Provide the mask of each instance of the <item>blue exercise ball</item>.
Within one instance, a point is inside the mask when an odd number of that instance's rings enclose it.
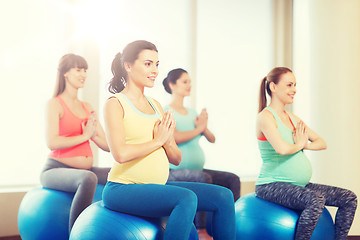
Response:
[[[298,220],[301,212],[290,209],[271,202],[266,201],[260,198],[256,197],[255,193],[250,193],[240,198],[235,204],[236,228],[236,240],[290,240],[294,239],[296,226]],[[335,240],[335,229],[332,217],[326,208],[325,207],[310,240]]]
[[[130,240],[158,240],[163,239],[164,227],[163,229],[161,218],[145,218],[113,211],[104,207],[103,202],[99,200],[99,202],[94,203],[83,211],[77,219],[72,229],[69,240]],[[197,240],[198,238],[197,232],[194,225],[190,237],[191,240]]]
[[[18,213],[18,226],[21,238],[24,240],[69,240],[69,216],[71,204],[74,196],[74,193],[65,192],[41,187],[37,187],[29,191],[24,197],[20,205]],[[102,198],[102,193],[104,186],[99,184],[96,189],[93,202],[100,201]]]

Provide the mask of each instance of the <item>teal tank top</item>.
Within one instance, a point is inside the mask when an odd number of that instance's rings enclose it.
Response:
[[[178,144],[178,146],[182,153],[182,158],[181,163],[177,166],[170,164],[170,169],[182,169],[199,170],[203,170],[204,165],[205,161],[205,156],[203,151],[199,144],[199,141],[202,135],[199,135],[194,138],[184,143]],[[174,116],[175,121],[176,119],[176,125],[177,131],[189,131],[195,129],[195,120],[198,115],[195,110],[189,108],[185,108],[189,114],[185,115],[180,114],[173,109],[169,105],[164,108],[165,111],[169,109],[173,110]]]
[[[269,142],[267,141],[258,140],[258,144],[262,161],[263,161],[259,176],[257,180],[256,185],[260,185],[275,182],[288,182],[300,186],[305,187],[309,182],[312,175],[312,168],[310,162],[302,150],[290,155],[281,155],[277,153]],[[292,134],[292,130],[287,127],[281,120],[274,110],[269,107],[265,108],[271,111],[277,123],[277,127],[280,134],[283,140],[292,144],[294,144]],[[290,116],[290,117],[296,128],[296,121]]]

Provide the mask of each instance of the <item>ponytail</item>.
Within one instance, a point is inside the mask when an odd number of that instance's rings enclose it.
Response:
[[[127,73],[124,67],[123,60],[122,62],[122,57],[121,53],[117,53],[113,61],[111,66],[111,70],[113,75],[113,77],[110,82],[108,88],[109,92],[114,93],[118,93],[122,91],[125,87],[126,85]]]
[[[169,78],[167,77],[163,80],[163,84],[164,88],[167,93],[172,94],[172,91],[169,84]]]
[[[272,82],[277,85],[279,81],[282,74],[289,72],[293,73],[292,72],[292,70],[288,68],[284,67],[276,67],[271,70],[267,75],[267,76],[262,79],[260,87],[259,98],[259,107],[258,112],[261,112],[267,105],[266,92],[271,98],[272,94],[270,87],[270,83]]]
[[[259,113],[267,106],[266,91],[267,85],[266,87],[267,83],[267,77],[264,77],[261,82],[260,86],[259,99],[259,107],[258,111]]]
[[[175,84],[176,84],[177,80],[180,78],[183,73],[187,73],[187,71],[181,68],[177,68],[170,71],[167,76],[163,81],[164,90],[170,94],[172,94],[172,91],[170,87],[170,83]]]

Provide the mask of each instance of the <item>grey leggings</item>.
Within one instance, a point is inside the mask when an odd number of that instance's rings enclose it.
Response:
[[[70,211],[69,224],[69,233],[75,221],[80,214],[85,208],[91,204],[95,193],[96,187],[98,183],[105,185],[107,181],[107,176],[110,168],[103,168],[93,167],[88,170],[73,168],[66,165],[53,159],[47,159],[45,166],[42,172],[41,171],[40,181],[43,186],[44,187],[56,190],[68,192],[75,193],[72,203]]]
[[[336,187],[318,184],[309,183],[304,188],[290,183],[278,182],[271,183],[262,185],[257,185],[255,191],[257,196],[265,200],[290,208],[298,210],[303,210],[301,214],[296,228],[295,239],[300,240],[310,239],[325,205],[338,207],[335,219],[335,240],[345,240],[350,229],[355,213],[357,205],[357,197],[352,191]]]

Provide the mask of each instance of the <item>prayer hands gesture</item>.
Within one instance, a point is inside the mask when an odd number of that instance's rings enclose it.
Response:
[[[82,124],[83,135],[84,133],[89,139],[95,137],[96,135],[97,124],[96,115],[94,111],[92,111],[87,121],[83,121]]]
[[[293,133],[293,137],[294,143],[299,145],[303,148],[305,147],[309,140],[307,127],[303,121],[299,121],[299,122],[296,129],[295,129]]]
[[[160,142],[162,146],[170,143],[170,142],[173,138],[173,136],[176,124],[174,118],[173,120],[173,115],[172,111],[168,110],[164,114],[161,120],[159,120],[155,123],[154,130],[154,139]]]
[[[207,128],[208,118],[208,114],[205,108],[203,108],[199,116],[195,119],[195,124],[196,128],[202,129],[201,130],[201,132],[204,132]]]

